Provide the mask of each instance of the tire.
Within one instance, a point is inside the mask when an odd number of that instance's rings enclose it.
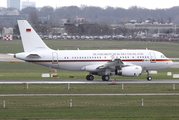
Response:
[[[152,79],[152,77],[150,76],[146,78],[148,79],[146,80],[151,81]]]
[[[94,76],[92,75],[87,75],[86,78],[87,81],[93,81],[94,80]]]
[[[110,77],[107,75],[103,75],[102,78],[103,81],[109,81]]]

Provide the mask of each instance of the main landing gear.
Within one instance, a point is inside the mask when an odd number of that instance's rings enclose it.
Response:
[[[94,80],[94,76],[92,75],[87,75],[86,78],[87,81],[93,81]],[[110,77],[107,75],[103,75],[102,78],[103,81],[109,81]]]
[[[147,80],[150,81],[152,80],[152,77],[150,75],[150,71],[149,70],[145,71],[147,72]]]
[[[87,75],[86,78],[86,80],[91,81],[95,80],[94,79],[94,76],[92,75]]]
[[[102,78],[103,81],[109,81],[110,77],[107,75],[103,75]]]

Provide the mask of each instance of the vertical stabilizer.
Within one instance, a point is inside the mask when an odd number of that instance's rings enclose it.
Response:
[[[43,41],[35,31],[29,23],[25,20],[18,20],[18,24],[21,36],[23,47],[24,48],[24,52],[29,52],[39,50],[45,50],[50,49]]]

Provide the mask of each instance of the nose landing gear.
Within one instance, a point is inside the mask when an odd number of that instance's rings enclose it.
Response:
[[[147,74],[147,80],[150,81],[152,80],[152,77],[150,75],[150,71],[148,70],[146,70]]]

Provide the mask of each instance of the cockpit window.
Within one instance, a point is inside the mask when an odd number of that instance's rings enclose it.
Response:
[[[167,58],[163,55],[161,55],[161,58]]]

